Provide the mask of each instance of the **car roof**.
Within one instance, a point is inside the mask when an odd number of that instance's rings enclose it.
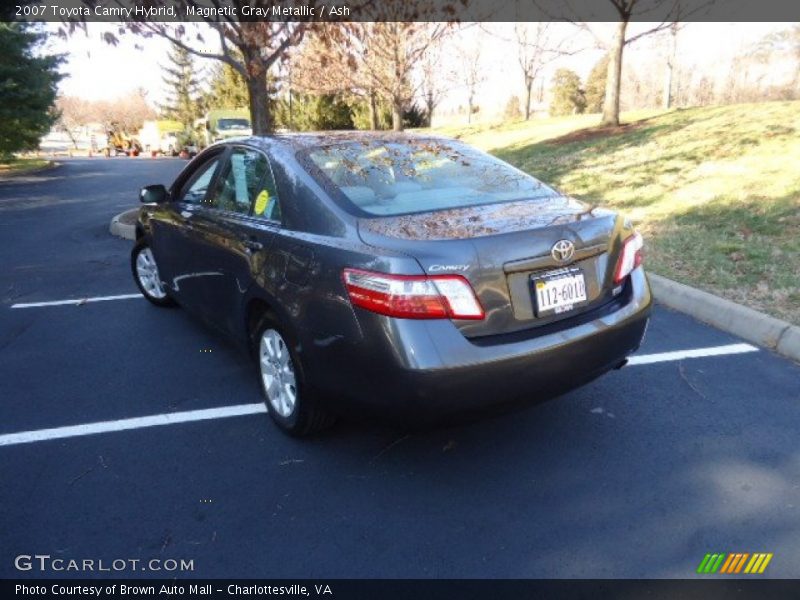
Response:
[[[426,134],[422,135],[414,133],[387,131],[343,131],[307,132],[297,133],[278,133],[262,136],[252,136],[235,140],[244,141],[254,145],[272,146],[277,145],[295,151],[348,142],[369,142],[400,143],[424,140],[435,140],[452,142],[453,140],[445,137]]]

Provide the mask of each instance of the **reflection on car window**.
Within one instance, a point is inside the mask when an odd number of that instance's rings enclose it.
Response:
[[[208,188],[219,162],[219,158],[215,158],[199,168],[190,180],[181,197],[181,202],[194,203],[201,203],[205,199]]]
[[[261,152],[244,148],[235,148],[232,152],[228,163],[210,199],[211,205],[221,210],[249,215],[252,208],[252,215],[271,220],[280,220],[280,210],[272,174],[267,159]]]
[[[268,163],[262,180],[260,183],[258,195],[256,197],[253,212],[254,216],[274,221],[281,222],[281,208],[277,193],[272,171]]]
[[[555,196],[556,192],[529,175],[495,158],[460,143],[441,140],[418,139],[393,142],[379,140],[336,144],[312,149],[307,155],[316,168],[312,173],[322,183],[336,188],[354,205],[363,211],[376,216],[385,216],[448,209],[480,204],[548,198]]]

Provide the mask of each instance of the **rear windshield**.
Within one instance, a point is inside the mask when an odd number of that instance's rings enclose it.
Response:
[[[325,187],[346,200],[364,216],[391,216],[521,200],[550,198],[558,193],[536,179],[501,161],[461,143],[437,140],[419,139],[399,142],[369,141],[348,142],[311,149],[302,153],[301,159],[311,163],[309,172]]]

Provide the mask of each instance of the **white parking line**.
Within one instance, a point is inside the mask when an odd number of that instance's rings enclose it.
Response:
[[[253,403],[190,411],[155,415],[125,419],[6,434],[0,435],[0,446],[6,446],[73,437],[167,425],[264,413],[267,411],[264,403]],[[639,365],[686,359],[754,352],[759,351],[756,347],[742,343],[721,346],[635,356],[631,357],[628,364]]]
[[[44,302],[24,303],[15,304],[10,307],[13,309],[30,308],[41,307],[67,305],[82,305],[87,303],[109,301],[142,298],[144,297],[140,293],[135,294],[130,294],[110,296],[106,296],[82,298]]]
[[[757,347],[744,343],[735,344],[713,347],[695,349],[634,356],[630,357],[628,365],[639,365],[681,360],[688,358],[695,358],[755,352],[760,351]]]
[[[46,429],[0,435],[0,446],[5,446],[57,439],[144,428],[149,427],[232,417],[266,412],[266,406],[262,403],[253,403],[215,408],[147,416],[134,418]]]

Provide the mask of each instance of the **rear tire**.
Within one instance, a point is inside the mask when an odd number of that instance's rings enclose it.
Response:
[[[253,352],[258,364],[260,385],[268,413],[277,426],[284,432],[296,437],[310,436],[335,424],[335,417],[320,408],[317,395],[307,381],[305,372],[296,351],[296,341],[289,331],[278,322],[271,313],[265,313],[258,322],[252,333]]]
[[[133,276],[139,290],[148,301],[159,307],[168,307],[175,306],[175,302],[168,294],[165,286],[161,280],[156,262],[151,249],[145,238],[140,238],[135,244],[131,254],[131,267]]]

